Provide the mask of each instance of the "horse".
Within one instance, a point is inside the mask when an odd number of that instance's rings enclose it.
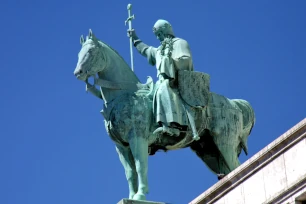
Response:
[[[96,38],[91,29],[85,40],[81,35],[80,42],[82,47],[78,55],[78,61],[74,73],[77,79],[86,82],[88,89],[104,102],[102,113],[104,117],[106,131],[115,144],[116,149],[120,160],[124,168],[129,188],[129,199],[138,200],[146,200],[146,195],[148,192],[148,180],[147,176],[149,155],[153,155],[160,150],[167,151],[175,149],[190,148],[208,167],[212,172],[218,175],[219,180],[232,171],[240,165],[238,158],[242,150],[242,148],[247,156],[247,139],[255,123],[255,115],[250,103],[242,99],[229,99],[213,92],[209,92],[209,100],[207,105],[202,108],[195,109],[195,124],[199,134],[200,139],[194,140],[190,125],[186,130],[182,131],[178,137],[165,134],[161,135],[152,134],[158,126],[154,119],[154,112],[152,111],[153,97],[156,86],[151,77],[148,77],[146,84],[142,84],[123,58],[110,46]],[[94,85],[90,85],[87,80],[91,77],[94,77]],[[95,84],[99,86],[99,90],[95,88]]]

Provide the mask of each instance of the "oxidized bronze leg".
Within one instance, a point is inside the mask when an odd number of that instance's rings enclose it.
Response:
[[[119,158],[125,170],[126,178],[128,182],[129,190],[129,199],[133,199],[133,197],[136,193],[138,188],[138,181],[136,169],[134,159],[130,148],[129,147],[125,147],[120,145],[116,145],[116,150],[119,156]]]
[[[148,140],[139,135],[135,135],[134,133],[136,132],[132,131],[129,133],[132,134],[128,137],[130,138],[129,142],[132,154],[133,154],[135,164],[138,177],[138,188],[137,192],[133,197],[134,200],[146,200],[146,195],[148,192],[148,183],[147,179],[148,165]]]

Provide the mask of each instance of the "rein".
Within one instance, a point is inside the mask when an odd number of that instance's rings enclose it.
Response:
[[[110,89],[119,90],[136,90],[137,88],[137,87],[136,83],[126,82],[114,82],[98,78],[94,77],[94,85],[97,85],[101,87]]]

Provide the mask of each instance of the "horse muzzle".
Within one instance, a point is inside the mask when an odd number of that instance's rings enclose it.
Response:
[[[74,72],[74,76],[75,75],[77,79],[84,81],[87,79],[87,76],[86,72],[82,69],[82,66],[78,65],[75,70]]]

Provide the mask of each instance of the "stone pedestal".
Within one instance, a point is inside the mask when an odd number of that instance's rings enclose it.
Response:
[[[116,204],[170,204],[168,203],[161,202],[149,201],[140,201],[128,199],[123,199]]]

